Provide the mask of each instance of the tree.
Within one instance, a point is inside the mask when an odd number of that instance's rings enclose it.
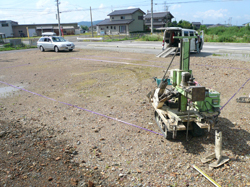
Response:
[[[87,31],[85,30],[89,30],[88,27],[88,26],[81,25],[81,27],[80,25],[81,29]]]
[[[204,30],[205,33],[207,33],[207,27],[205,25],[201,25],[199,30]]]
[[[178,24],[178,26],[183,28],[192,29],[192,24],[189,22],[184,20],[180,20]]]
[[[173,21],[173,22],[168,23],[168,27],[177,27],[177,21]]]

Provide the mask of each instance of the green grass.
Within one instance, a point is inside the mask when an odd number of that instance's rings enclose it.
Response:
[[[163,36],[161,35],[157,35],[153,34],[155,35],[145,35],[143,36],[139,39],[137,40],[142,41],[162,41]]]
[[[223,26],[219,27],[209,28],[207,30],[205,27],[205,36],[204,41],[207,42],[222,42],[239,43],[250,43],[250,28],[249,26],[240,28],[235,26],[229,27],[222,27]]]
[[[223,56],[221,54],[217,54],[213,53],[212,56]]]
[[[17,50],[23,49],[36,48],[36,46],[29,46],[22,44],[15,47],[10,44],[4,44],[2,48],[0,48],[0,51],[4,51]]]

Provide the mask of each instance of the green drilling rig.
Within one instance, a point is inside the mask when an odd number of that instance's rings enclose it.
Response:
[[[192,71],[190,68],[190,40],[197,37],[195,36],[191,37],[185,36],[183,37],[177,36],[173,37],[180,40],[181,49],[180,54],[180,65],[179,69],[175,69],[169,70],[169,69],[177,52],[177,50],[162,79],[155,78],[158,87],[153,91],[152,91],[147,95],[155,110],[155,119],[158,126],[166,139],[177,138],[177,131],[187,131],[186,135],[187,141],[189,132],[194,136],[202,136],[207,128],[209,132],[211,128],[213,128],[217,121],[220,113],[220,93],[214,90],[206,88],[195,81]]]

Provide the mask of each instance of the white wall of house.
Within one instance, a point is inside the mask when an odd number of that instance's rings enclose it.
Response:
[[[243,25],[247,26],[246,27],[249,25],[250,27],[250,22]]]
[[[5,22],[1,21],[0,22],[0,32],[5,34],[6,37],[13,37],[13,34],[12,25],[11,21],[3,21]]]
[[[127,34],[129,33],[128,29],[128,25],[126,25],[126,31],[126,33],[121,33],[120,33],[120,28],[120,26],[125,26],[125,25],[110,25],[108,26],[98,26],[99,32],[97,33],[102,33],[103,30],[105,34],[114,34],[112,35],[120,34],[118,33],[123,34]]]

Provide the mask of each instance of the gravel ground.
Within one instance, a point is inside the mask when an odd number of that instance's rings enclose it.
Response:
[[[154,120],[154,110],[145,95],[157,85],[152,81],[152,77],[161,76],[171,60],[171,56],[165,59],[157,58],[153,55],[92,50],[76,50],[72,52],[41,52],[37,50],[15,53],[0,54],[0,125],[0,186],[168,186],[214,186],[191,166],[196,165],[217,182],[223,186],[245,186],[250,185],[250,124],[250,103],[237,103],[236,98],[242,96],[250,96],[250,81],[246,82],[250,77],[250,61],[204,57],[191,56],[191,68],[197,81],[204,86],[215,89],[221,93],[221,105],[225,106],[222,110],[216,128],[223,132],[223,154],[231,159],[228,163],[216,169],[210,170],[207,164],[202,164],[200,159],[214,152],[214,130],[202,137],[193,137],[189,142],[185,140],[185,132],[178,133],[177,140],[165,140],[162,135],[155,134],[160,132]],[[180,56],[176,56],[171,68],[178,68]],[[21,88],[15,90],[10,85]],[[236,93],[235,97],[228,101]]]

